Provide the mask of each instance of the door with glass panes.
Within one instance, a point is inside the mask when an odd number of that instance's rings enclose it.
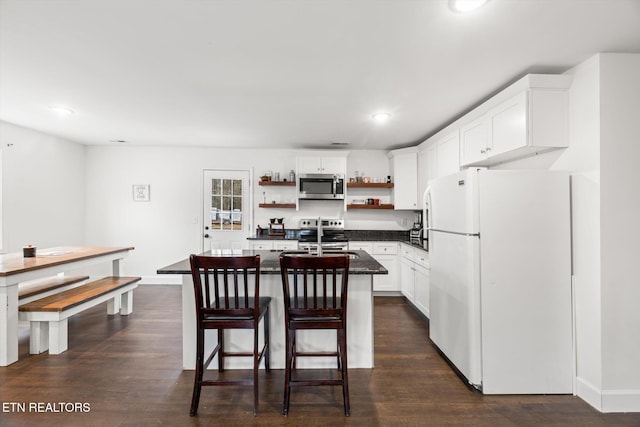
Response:
[[[250,227],[249,171],[221,170],[204,170],[203,197],[204,201],[203,224],[203,251],[211,250],[222,250],[243,249]]]

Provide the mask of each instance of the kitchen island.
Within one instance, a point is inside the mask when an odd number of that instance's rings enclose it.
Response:
[[[349,368],[374,368],[373,347],[373,275],[388,274],[387,270],[365,251],[347,251],[351,255],[349,279],[347,332]],[[270,308],[271,368],[284,370],[285,354],[284,305],[279,262],[279,256],[283,251],[269,250],[224,250],[213,255],[261,255],[260,295],[272,297]],[[185,259],[157,270],[157,274],[182,274],[182,301],[183,369],[195,369],[196,332],[195,307],[189,259]],[[335,331],[299,331],[297,337],[299,349],[307,351],[335,351]],[[227,332],[227,339],[234,351],[252,348],[252,331],[237,330]],[[335,366],[335,360],[331,358],[301,358],[298,364],[299,368],[319,368]],[[252,361],[239,358],[228,359],[228,368],[250,368]],[[216,331],[207,331],[205,352],[211,352],[216,341]],[[206,256],[212,252],[205,252]]]

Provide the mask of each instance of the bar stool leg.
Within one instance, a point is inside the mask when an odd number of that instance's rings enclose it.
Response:
[[[344,404],[345,416],[350,416],[350,406],[349,393],[348,380],[347,357],[346,332],[345,328],[338,330],[339,348],[341,371],[343,383],[343,396]]]
[[[196,366],[195,367],[196,369],[194,379],[194,384],[191,407],[190,412],[190,416],[195,416],[197,413],[202,383],[203,375],[204,351],[204,330],[200,329],[197,332]]]

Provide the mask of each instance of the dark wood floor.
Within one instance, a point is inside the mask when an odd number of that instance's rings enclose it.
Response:
[[[351,418],[343,417],[341,390],[330,387],[294,390],[289,417],[280,416],[282,393],[283,371],[275,370],[268,374],[261,372],[261,409],[259,417],[253,417],[251,387],[204,388],[198,417],[190,418],[188,414],[194,372],[181,370],[181,329],[180,288],[176,286],[141,286],[135,291],[133,315],[106,317],[104,304],[69,320],[69,351],[51,357],[47,353],[35,356],[28,355],[28,330],[21,328],[20,361],[0,371],[0,426],[45,425],[68,426],[237,425],[277,425],[328,426],[345,425],[390,426],[454,425],[485,426],[640,426],[640,414],[601,414],[575,396],[484,396],[467,388],[429,344],[427,325],[399,298],[375,298],[375,370],[355,369],[350,371],[351,395]],[[42,410],[60,410],[60,403],[87,403],[89,412],[29,412],[29,404],[43,403]],[[26,413],[17,408],[16,403],[26,403]],[[234,370],[229,375],[245,374]]]

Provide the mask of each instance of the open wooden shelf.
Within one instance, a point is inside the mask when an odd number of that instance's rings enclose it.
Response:
[[[379,210],[381,209],[386,210],[390,210],[394,209],[394,205],[392,204],[381,204],[377,205],[363,204],[348,204],[346,209],[370,209]]]
[[[348,182],[347,185],[348,188],[392,188],[394,187],[394,183],[374,183],[352,182]]]
[[[294,203],[260,203],[258,206],[261,208],[296,208],[296,204]]]
[[[295,181],[259,181],[259,186],[294,186],[296,185]]]

